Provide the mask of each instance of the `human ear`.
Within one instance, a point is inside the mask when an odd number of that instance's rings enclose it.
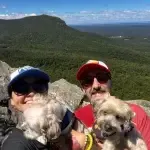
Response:
[[[84,92],[85,95],[86,92],[84,88],[83,88],[81,88],[82,92]]]

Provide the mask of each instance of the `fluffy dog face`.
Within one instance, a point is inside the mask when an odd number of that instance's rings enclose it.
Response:
[[[59,137],[61,133],[61,121],[62,121],[65,114],[67,108],[63,107],[63,106],[60,102],[56,100],[56,97],[44,96],[42,96],[38,94],[39,95],[35,95],[34,100],[33,98],[34,101],[29,108],[24,111],[25,124],[27,129],[26,131],[31,131],[24,135],[29,138],[36,139],[39,137],[41,137],[42,143],[46,143],[45,139],[49,141],[55,139]]]
[[[93,105],[97,106],[95,108],[96,122],[100,128],[102,132],[102,136],[105,137],[109,137],[107,136],[114,135],[119,134],[119,135],[130,129],[131,125],[131,119],[133,118],[134,114],[131,110],[129,106],[127,104],[120,100],[114,97],[110,96],[110,97],[103,101],[104,102],[98,103],[98,102]]]

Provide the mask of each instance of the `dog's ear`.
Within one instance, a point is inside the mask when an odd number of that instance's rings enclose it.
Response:
[[[58,138],[60,136],[61,132],[60,124],[61,120],[58,119],[56,115],[52,114],[51,114],[47,115],[48,126],[47,129],[47,138],[50,140]]]
[[[136,113],[132,111],[132,117],[133,119],[136,115]]]
[[[131,121],[136,115],[136,113],[132,111],[131,110],[128,116],[128,119],[127,120]]]

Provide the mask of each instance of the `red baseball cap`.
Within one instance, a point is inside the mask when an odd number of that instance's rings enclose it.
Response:
[[[111,74],[110,71],[108,67],[104,62],[95,60],[90,60],[88,61],[79,68],[76,75],[77,80],[79,80],[83,79],[83,78],[87,73],[93,71],[91,70],[99,69],[109,73],[111,78]]]

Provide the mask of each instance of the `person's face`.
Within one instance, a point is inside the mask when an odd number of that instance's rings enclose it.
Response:
[[[16,82],[12,87],[11,100],[11,104],[13,108],[17,110],[22,112],[31,105],[33,101],[33,97],[36,93],[40,93],[43,94],[47,93],[48,89],[48,84],[47,82],[43,82],[39,80],[31,78],[27,78]]]
[[[110,77],[107,72],[102,71],[98,69],[96,69],[91,72],[87,73],[87,74],[84,78],[84,79],[80,81],[82,88],[89,100],[92,102],[96,100],[102,100],[106,98],[110,95],[111,81]]]

